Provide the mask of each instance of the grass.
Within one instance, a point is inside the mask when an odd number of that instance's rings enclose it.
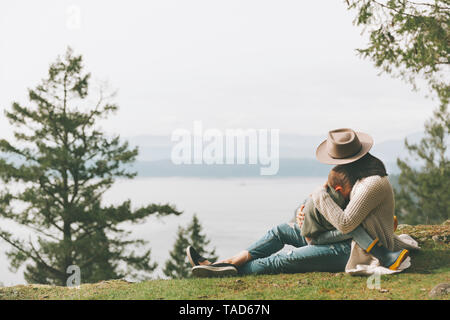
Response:
[[[424,300],[429,299],[441,299],[448,300],[448,296],[433,298],[429,297],[429,291],[437,284],[450,281],[450,224],[437,226],[408,226],[401,229],[398,233],[408,233],[419,241],[422,250],[412,255],[412,266],[403,273],[381,277],[380,289],[368,289],[367,284],[367,277],[356,277],[343,273],[326,273],[322,272],[297,274],[264,275],[226,278],[163,280],[153,280],[137,283],[131,283],[120,280],[106,281],[94,284],[84,284],[79,289],[53,286],[37,285],[23,285],[11,287],[0,288],[0,299],[139,299],[204,300],[221,299],[225,300],[244,299],[266,300],[275,299],[289,300],[314,299],[416,299]],[[440,235],[441,241],[435,241],[431,239],[435,235]]]

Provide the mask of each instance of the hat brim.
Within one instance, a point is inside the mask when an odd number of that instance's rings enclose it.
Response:
[[[323,141],[316,149],[316,159],[322,163],[337,165],[341,164],[345,164],[353,162],[361,158],[370,151],[373,145],[373,141],[372,137],[365,133],[359,132],[355,132],[362,145],[361,149],[358,153],[347,158],[338,159],[330,156],[327,151],[327,143],[326,145],[327,140]]]

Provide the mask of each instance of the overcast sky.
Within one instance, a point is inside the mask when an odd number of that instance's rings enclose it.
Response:
[[[400,80],[378,75],[371,61],[359,58],[354,49],[364,46],[365,41],[360,29],[351,24],[355,13],[347,10],[344,1],[231,0],[87,1],[1,1],[0,7],[0,137],[10,137],[10,127],[3,114],[3,110],[10,107],[12,101],[26,102],[26,88],[35,86],[47,73],[49,64],[69,46],[84,57],[86,68],[96,80],[106,80],[118,93],[116,100],[122,109],[102,125],[106,130],[128,136],[147,134],[169,134],[176,128],[192,128],[193,120],[202,120],[205,128],[275,128],[284,133],[295,133],[307,135],[325,135],[328,130],[339,127],[350,127],[370,133],[378,141],[403,138],[407,134],[423,130],[424,121],[430,116],[437,102],[426,99],[425,92],[412,92],[411,87]],[[81,20],[77,26],[77,11]]]

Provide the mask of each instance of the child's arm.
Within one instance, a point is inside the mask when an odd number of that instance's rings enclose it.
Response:
[[[310,244],[315,245],[327,244],[331,243],[340,242],[351,238],[353,237],[349,234],[343,234],[341,231],[337,230],[330,230],[332,231],[327,231],[322,233],[318,236],[312,239],[311,240]]]

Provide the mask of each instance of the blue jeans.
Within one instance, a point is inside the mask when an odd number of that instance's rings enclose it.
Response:
[[[250,261],[238,268],[239,274],[265,274],[288,273],[315,272],[313,271],[332,272],[339,272],[345,270],[345,266],[349,258],[351,249],[351,239],[335,243],[323,245],[308,245],[305,238],[301,235],[301,231],[299,227],[296,223],[292,225],[285,223],[277,226],[268,231],[262,238],[254,243],[247,249],[252,257]],[[284,252],[278,252],[287,244],[291,245],[295,247],[292,251]]]

